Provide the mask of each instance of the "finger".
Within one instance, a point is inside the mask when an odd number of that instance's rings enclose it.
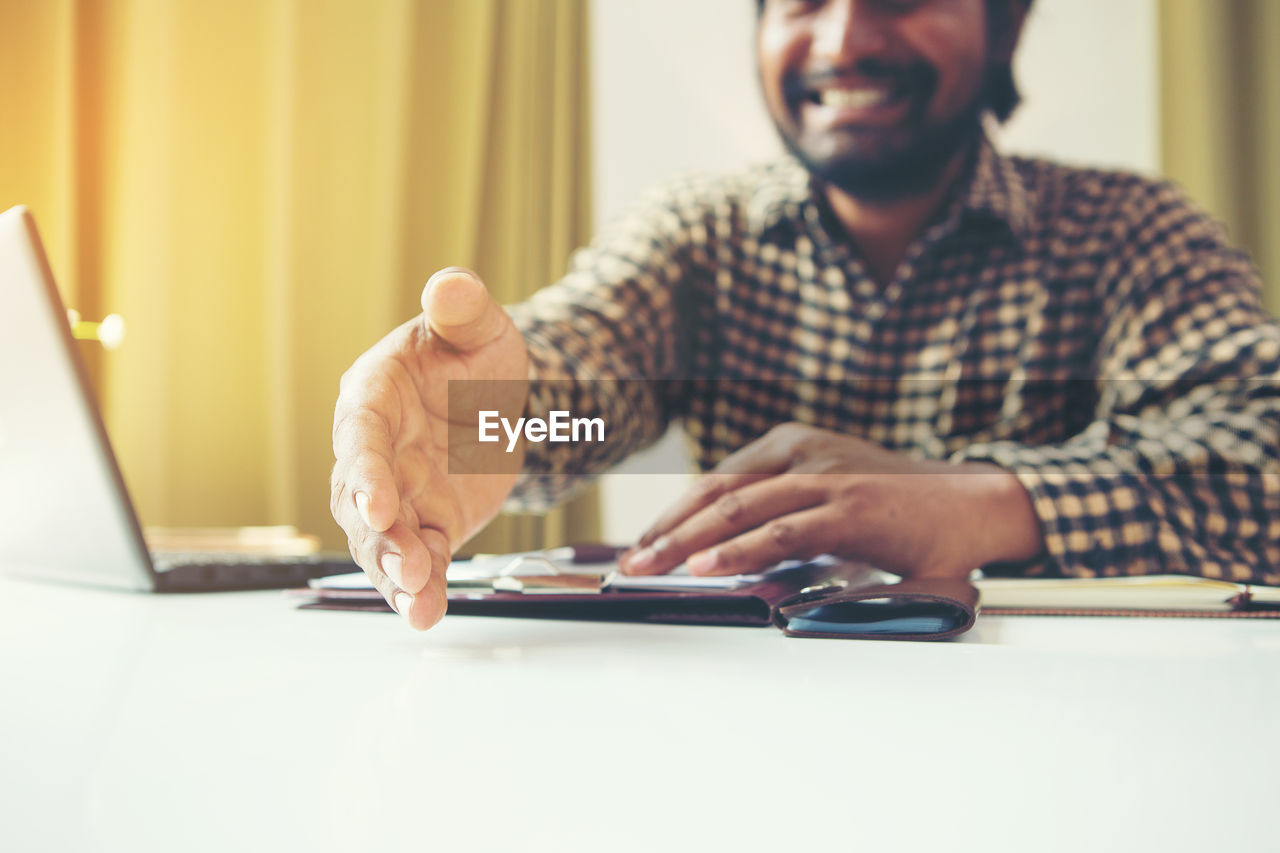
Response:
[[[420,527],[418,537],[430,555],[431,561],[431,574],[444,577],[451,560],[451,551],[447,534],[438,528],[430,527]]]
[[[350,474],[350,462],[340,461],[335,464],[331,477],[331,487],[330,508],[331,514],[347,535],[353,558],[356,558],[356,543],[363,541],[367,534],[377,532],[368,522],[369,508],[368,487],[360,485],[361,479]]]
[[[729,540],[772,520],[818,504],[825,497],[811,478],[783,475],[753,482],[739,488],[726,491],[714,501],[666,532],[649,548],[651,555],[640,553],[632,556],[628,563],[630,573],[645,574],[666,572],[683,562],[692,555]],[[703,567],[689,561],[690,571],[697,573]]]
[[[402,519],[395,522],[384,530],[375,530],[365,520],[367,500],[351,499],[343,462],[335,465],[331,483],[331,511],[347,535],[352,558],[376,581],[375,571],[387,577],[397,590],[414,591],[424,586],[431,569],[431,556],[416,535],[418,526],[416,520]],[[383,590],[389,601],[394,604],[392,596]]]
[[[490,295],[484,285],[473,272],[452,266],[435,273],[425,285],[421,299],[425,319],[433,332],[458,350],[469,351],[483,346],[499,337],[511,323],[510,318]]]
[[[756,481],[785,472],[791,467],[795,448],[813,433],[813,429],[804,425],[789,423],[775,427],[766,434],[726,457],[710,472],[701,476],[692,488],[665,512],[659,518],[639,540],[641,549],[656,543],[664,533],[696,512],[711,504],[726,492]]]
[[[433,572],[425,587],[412,596],[405,593],[399,593],[397,610],[411,627],[420,631],[427,630],[439,622],[447,610],[447,584],[444,570],[437,572]]]
[[[395,583],[376,565],[368,566],[360,565],[364,572],[372,584],[395,611],[399,612],[399,606],[411,601],[411,596],[399,590]],[[401,595],[402,599],[398,606],[396,601],[396,595]],[[356,549],[352,544],[351,549],[354,560]]]
[[[445,534],[434,528],[418,528],[417,537],[429,557],[430,572],[424,584],[411,595],[400,592],[396,608],[410,626],[417,630],[425,630],[435,625],[444,615],[447,608],[447,582],[446,573],[449,560],[448,540]]]
[[[641,549],[666,546],[659,541],[664,535],[694,514],[718,500],[722,495],[765,478],[763,474],[726,475],[714,471],[699,476],[690,488],[668,507],[640,538],[637,542]]]
[[[385,422],[365,409],[346,418],[335,431],[335,473],[331,509],[339,523],[350,532],[341,515],[350,507],[356,510],[360,523],[378,532],[388,529],[401,512],[401,501],[392,463],[390,446],[385,437]]]
[[[393,592],[416,593],[426,586],[432,573],[433,556],[423,543],[416,528],[397,520],[388,530],[379,532],[360,525],[348,538],[352,557],[372,578],[374,570],[386,576],[394,586]],[[389,596],[388,601],[394,604],[393,598]]]
[[[807,559],[835,550],[850,520],[824,504],[770,519],[760,526],[690,556],[688,563],[691,573],[699,575],[724,575],[747,574],[764,571],[787,559]]]
[[[414,509],[408,502],[402,502],[401,514],[393,526],[383,534],[382,551],[375,548],[374,557],[378,563],[402,591],[415,595],[426,586],[431,575],[436,571],[437,555],[428,544],[431,540]],[[438,571],[443,572],[448,558]],[[438,542],[434,547],[439,550]]]
[[[379,547],[377,540],[384,538],[383,534],[375,533],[363,526],[357,525],[348,534],[348,546],[352,559],[359,565],[373,585],[393,609],[398,611],[397,596],[407,596],[387,573],[376,556],[371,559],[368,555],[390,550],[389,547]],[[406,602],[408,598],[402,598],[401,603]]]
[[[404,582],[400,588],[415,593],[427,584],[431,576],[444,576],[451,561],[451,549],[447,523],[442,523],[440,519],[450,517],[452,514],[423,514],[424,507],[410,506],[407,501],[400,520],[408,530],[413,532],[422,549],[414,548],[415,555],[422,554],[422,560],[405,561]]]

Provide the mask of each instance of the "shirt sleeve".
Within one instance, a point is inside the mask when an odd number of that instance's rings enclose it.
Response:
[[[1261,308],[1259,277],[1246,256],[1231,249],[1219,228],[1167,185],[1159,190],[1146,217],[1127,237],[1122,273],[1106,287],[1104,322],[1094,378],[1096,407],[1091,424],[1061,445],[1033,447],[1009,441],[974,445],[953,456],[954,461],[988,460],[1013,472],[1029,493],[1043,529],[1048,571],[1069,576],[1180,573],[1245,582],[1280,584],[1280,330]]]
[[[684,326],[693,273],[688,243],[687,200],[672,188],[650,194],[634,212],[607,227],[589,246],[574,253],[567,276],[525,301],[507,309],[526,340],[530,358],[530,393],[525,415],[547,419],[553,411],[566,412],[570,417],[602,420],[604,441],[526,443],[526,465],[506,508],[513,510],[541,510],[563,499],[595,476],[663,435],[679,404],[671,396],[669,379],[680,376],[685,358],[681,344],[688,339]]]

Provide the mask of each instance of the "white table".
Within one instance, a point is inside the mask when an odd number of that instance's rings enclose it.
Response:
[[[787,639],[772,629],[641,626],[452,617],[425,635],[412,634],[392,615],[300,611],[278,592],[152,597],[0,579],[0,848],[11,851],[58,850],[644,850],[1255,850],[1280,847],[1274,815],[1280,772],[1280,622],[989,618],[959,641],[937,644]]]

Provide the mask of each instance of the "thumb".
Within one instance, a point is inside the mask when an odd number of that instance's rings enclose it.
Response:
[[[457,267],[449,267],[436,272],[425,284],[421,299],[425,321],[434,333],[458,350],[467,351],[482,347],[500,336],[511,322],[508,316],[490,295],[481,280],[471,271]]]

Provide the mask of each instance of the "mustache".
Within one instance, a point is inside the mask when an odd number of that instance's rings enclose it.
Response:
[[[903,62],[896,62],[868,56],[846,67],[826,63],[800,71],[789,72],[782,81],[784,95],[790,101],[794,102],[802,99],[815,90],[847,78],[854,77],[886,83],[897,93],[918,93],[923,96],[931,94],[937,88],[939,73],[933,66],[922,60]]]

